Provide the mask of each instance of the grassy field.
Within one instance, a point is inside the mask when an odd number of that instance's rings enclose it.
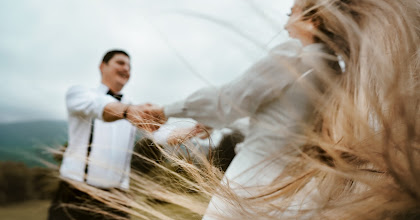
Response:
[[[50,204],[50,200],[42,200],[40,201],[32,201],[18,204],[14,205],[0,206],[0,219],[3,220],[47,220],[47,212]],[[165,214],[175,219],[181,219],[190,220],[201,219],[201,217],[197,215],[192,215],[188,213],[176,206],[172,205],[164,204],[166,205],[158,205],[163,209]],[[139,220],[133,217],[132,220]]]
[[[31,201],[29,202],[21,203],[14,205],[0,206],[0,219],[5,220],[46,220],[47,218],[47,211],[50,204],[50,201]]]

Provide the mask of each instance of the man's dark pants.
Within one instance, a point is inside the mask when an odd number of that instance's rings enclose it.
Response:
[[[129,215],[123,212],[114,209],[99,201],[94,199],[86,193],[79,190],[73,187],[67,182],[61,181],[56,195],[49,209],[49,213],[48,220],[106,220],[125,219],[129,219]]]

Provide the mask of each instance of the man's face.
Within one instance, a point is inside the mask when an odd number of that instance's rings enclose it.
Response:
[[[129,80],[130,76],[130,58],[123,54],[116,54],[107,62],[109,63],[101,63],[100,68],[102,75],[102,82],[115,92],[119,92],[127,82]]]

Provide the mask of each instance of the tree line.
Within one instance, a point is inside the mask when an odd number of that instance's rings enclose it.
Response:
[[[33,167],[31,168],[21,162],[7,161],[2,161],[0,164],[0,205],[4,205],[32,200],[39,200],[52,199],[58,186],[58,180],[56,171],[47,168],[37,167]]]

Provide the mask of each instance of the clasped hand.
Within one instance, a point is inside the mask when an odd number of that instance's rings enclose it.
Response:
[[[161,125],[167,121],[167,119],[164,114],[163,108],[159,106],[147,103],[146,104],[136,105],[132,105],[128,107],[127,112],[127,118],[131,123],[139,128],[152,132],[158,129]]]
[[[205,139],[209,137],[212,131],[212,128],[206,126],[201,124],[196,124],[196,125],[192,127],[182,128],[178,128],[171,132],[168,138],[167,143],[170,145],[178,145],[194,137],[197,137],[201,139]]]

